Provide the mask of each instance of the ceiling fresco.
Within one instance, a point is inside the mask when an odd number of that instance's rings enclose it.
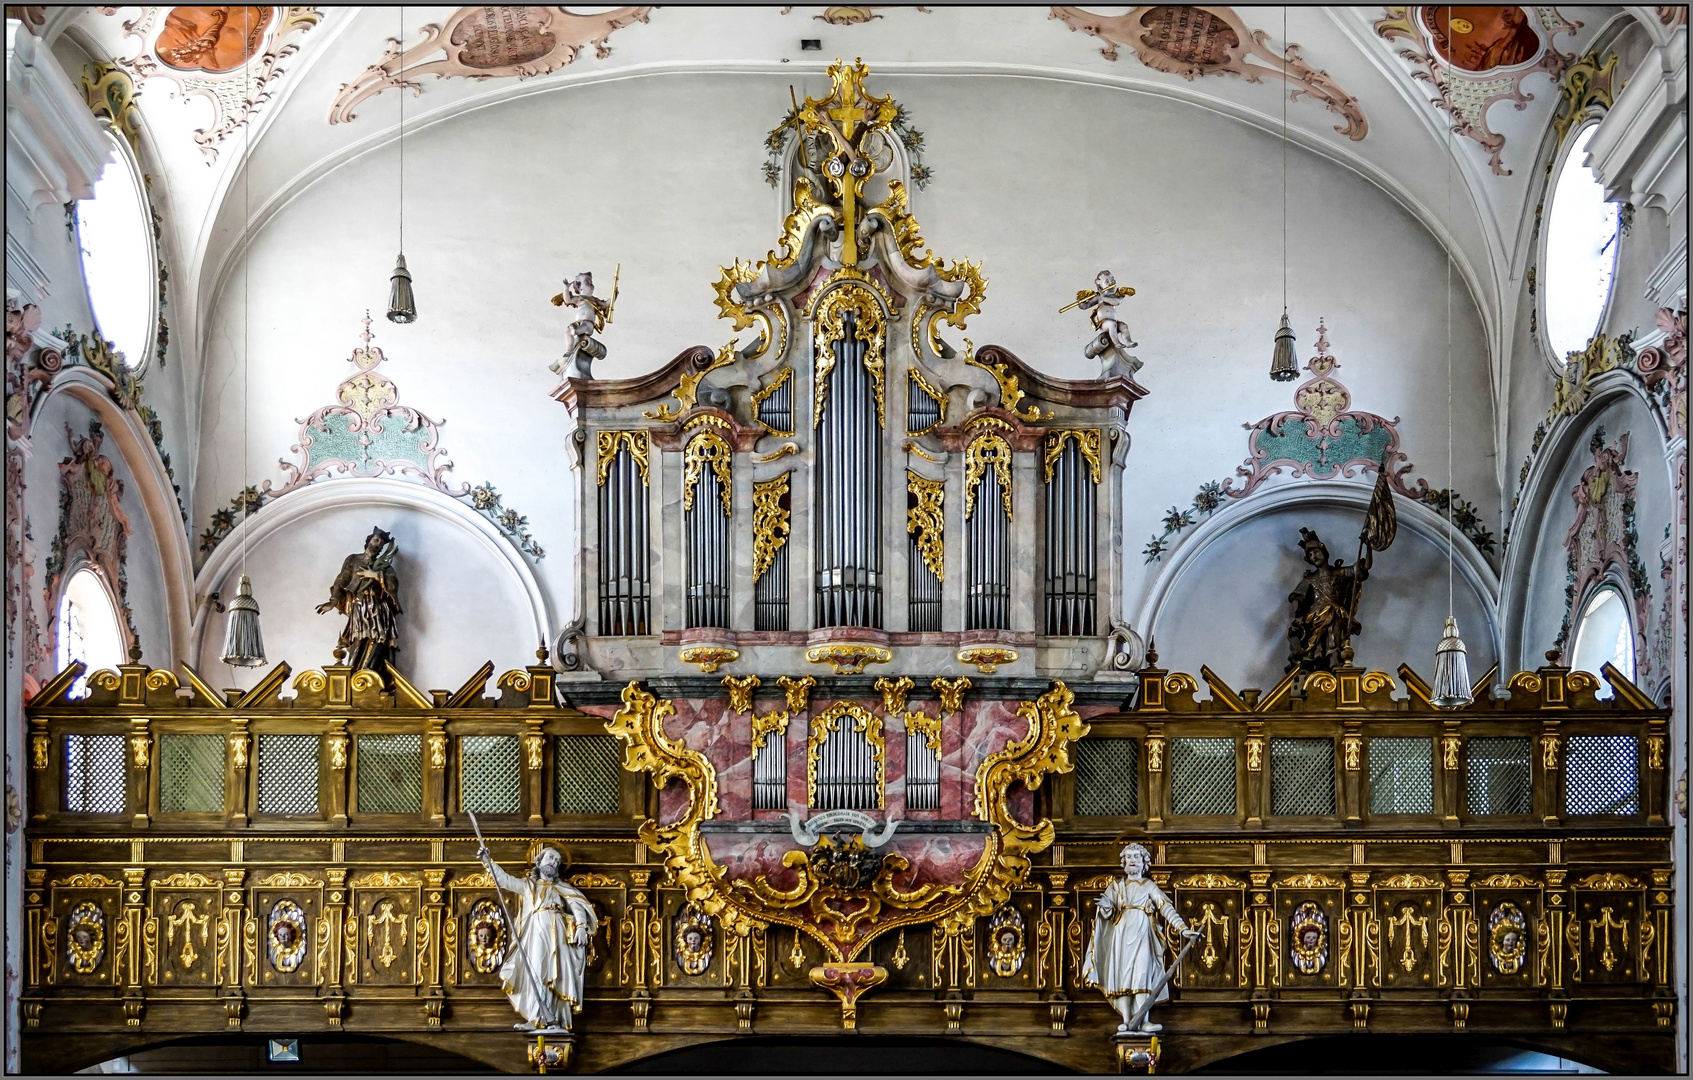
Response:
[[[1529,162],[1560,112],[1562,86],[1605,28],[1640,20],[1657,41],[1686,9],[1512,6],[1290,8],[1284,36],[1281,13],[1253,7],[1154,5],[1096,11],[1080,6],[896,8],[885,4],[781,7],[622,7],[597,10],[542,6],[403,9],[387,7],[47,7],[30,25],[50,42],[63,37],[91,63],[113,63],[133,77],[150,172],[167,176],[173,205],[166,224],[185,259],[172,273],[191,298],[184,328],[201,334],[217,289],[247,239],[277,207],[398,133],[399,110],[389,89],[409,90],[408,128],[555,86],[683,72],[766,72],[811,79],[836,55],[860,55],[892,72],[1045,78],[1162,96],[1231,117],[1280,138],[1284,106],[1289,143],[1364,177],[1388,193],[1452,252],[1457,273],[1475,297],[1495,351],[1509,336],[1537,192]],[[265,162],[235,200],[243,156]],[[1452,160],[1454,197],[1430,157]],[[821,39],[820,52],[802,48],[801,39]]]

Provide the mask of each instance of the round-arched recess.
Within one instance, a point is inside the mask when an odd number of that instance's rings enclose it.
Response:
[[[151,211],[141,170],[127,141],[109,129],[106,136],[112,145],[112,158],[94,185],[92,197],[75,203],[75,223],[83,276],[90,307],[99,334],[111,343],[129,369],[141,371],[153,349],[158,317],[157,258]]]
[[[396,539],[400,605],[398,666],[407,678],[434,686],[455,686],[487,660],[508,668],[530,663],[538,643],[552,640],[550,608],[531,568],[490,522],[464,503],[420,484],[386,478],[346,478],[319,482],[280,497],[237,525],[209,557],[196,579],[196,595],[231,597],[241,573],[249,574],[260,609],[267,656],[272,664],[285,661],[298,670],[330,663],[345,618],[335,613],[317,614],[315,604],[325,600],[345,557],[360,551],[372,528],[382,527]],[[208,603],[196,613],[193,654],[202,671],[218,670],[225,620]]]
[[[314,1074],[347,1074],[446,1075],[497,1074],[502,1071],[483,1062],[445,1048],[411,1040],[367,1035],[314,1033],[288,1034],[240,1033],[191,1037],[145,1043],[135,1049],[90,1047],[74,1058],[67,1054],[52,1071],[117,1072],[160,1075],[209,1074],[231,1075],[291,1070]],[[286,1046],[271,1048],[272,1040],[292,1040],[292,1060]],[[89,1059],[90,1052],[102,1056]]]
[[[1635,678],[1635,630],[1622,594],[1613,582],[1607,582],[1587,596],[1575,626],[1569,664],[1572,668],[1598,674],[1605,663],[1610,663],[1631,681]],[[1603,699],[1611,695],[1611,686],[1602,680],[1598,696]]]
[[[117,666],[126,662],[125,636],[114,593],[102,574],[92,566],[85,564],[73,570],[67,578],[61,592],[56,618],[56,670],[62,670],[73,661],[81,661],[87,670],[72,689],[73,696],[82,696],[88,673]]]
[[[1592,122],[1576,131],[1567,143],[1547,196],[1547,211],[1539,278],[1540,321],[1554,368],[1560,368],[1569,352],[1582,350],[1602,325],[1612,292],[1620,230],[1618,203],[1607,201],[1604,187],[1586,163],[1588,143],[1598,126]]]
[[[1292,1040],[1216,1060],[1192,1072],[1199,1075],[1277,1074],[1330,1075],[1388,1074],[1401,1075],[1448,1075],[1456,1073],[1523,1074],[1603,1074],[1610,1071],[1587,1062],[1603,1057],[1601,1048],[1587,1047],[1580,1051],[1581,1060],[1570,1056],[1577,1049],[1522,1045],[1477,1034],[1455,1035],[1351,1034]]]
[[[799,1075],[820,1073],[846,1075],[1066,1075],[1072,1071],[1045,1060],[1004,1049],[956,1039],[859,1035],[855,1037],[762,1037],[722,1039],[641,1058],[609,1072],[632,1075]]]
[[[1308,568],[1299,545],[1301,527],[1315,529],[1335,559],[1353,564],[1371,488],[1355,483],[1320,481],[1278,487],[1215,513],[1169,555],[1140,612],[1135,629],[1156,642],[1160,667],[1196,673],[1206,664],[1231,686],[1269,688],[1284,677],[1292,606],[1287,599]],[[1429,678],[1447,612],[1447,544],[1445,519],[1422,505],[1396,497],[1400,530],[1392,547],[1376,554],[1356,615],[1363,628],[1353,642],[1357,665],[1392,672],[1403,662]],[[1496,577],[1484,558],[1460,533],[1453,548],[1453,606],[1467,649],[1472,676],[1478,677],[1497,661]]]

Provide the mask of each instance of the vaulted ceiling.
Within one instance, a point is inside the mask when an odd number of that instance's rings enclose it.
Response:
[[[1279,134],[1298,148],[1365,177],[1406,208],[1450,251],[1483,316],[1497,379],[1513,323],[1543,165],[1561,105],[1557,79],[1591,48],[1636,21],[1654,41],[1668,35],[1655,8],[1155,7],[828,7],[421,8],[48,8],[42,32],[66,60],[105,60],[134,77],[144,163],[163,197],[186,340],[203,337],[218,290],[248,239],[292,199],[345,164],[396,139],[402,118],[410,131],[512,99],[592,83],[696,73],[779,73],[809,87],[835,56],[862,57],[878,72],[920,76],[991,75],[1120,88],[1127,108],[1135,95],[1157,95]],[[748,100],[751,114],[778,120],[786,102]],[[763,146],[724,146],[756,164]]]

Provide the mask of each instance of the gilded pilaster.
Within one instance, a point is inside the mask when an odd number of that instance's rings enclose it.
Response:
[[[123,870],[125,881],[121,918],[123,927],[122,946],[118,959],[121,966],[121,984],[124,988],[123,1008],[127,1027],[139,1027],[144,1008],[142,952],[147,913],[144,906],[146,867],[127,867]],[[150,954],[148,968],[155,967],[154,959]],[[118,973],[114,973],[114,983],[119,983]]]
[[[247,918],[246,895],[244,887],[247,871],[243,866],[223,868],[224,887],[221,916],[216,935],[215,950],[219,987],[219,997],[223,1000],[227,1027],[239,1030],[245,1009],[241,965]]]
[[[1464,739],[1457,720],[1443,721],[1437,764],[1438,800],[1437,809],[1446,824],[1456,824],[1464,807],[1463,768]]]
[[[1533,809],[1547,825],[1557,825],[1561,819],[1565,803],[1564,771],[1562,767],[1563,740],[1557,719],[1548,718],[1543,723],[1543,730],[1536,742],[1532,765],[1532,788],[1536,804]]]
[[[1340,810],[1345,824],[1356,828],[1362,824],[1363,796],[1364,742],[1359,721],[1349,720],[1344,722],[1341,743],[1341,759]]]
[[[248,823],[248,783],[253,737],[247,730],[248,720],[243,716],[235,716],[231,718],[232,729],[227,738],[227,755],[225,805],[225,819],[232,828],[245,828]]]
[[[1248,722],[1244,747],[1246,762],[1245,786],[1243,791],[1247,827],[1262,828],[1269,781],[1269,770],[1265,767],[1268,750],[1263,722]]]
[[[1164,736],[1164,724],[1154,723],[1147,726],[1146,749],[1147,777],[1145,810],[1148,830],[1163,827],[1162,808],[1168,805],[1168,771],[1166,767],[1166,755],[1168,744]]]
[[[443,936],[446,911],[444,884],[447,872],[446,868],[427,868],[422,871],[424,900],[421,924],[425,928],[425,934],[420,934],[418,965],[419,981],[424,985],[426,1026],[435,1029],[440,1028],[444,1007],[443,972]]]
[[[324,808],[328,819],[333,825],[348,826],[349,748],[350,739],[345,730],[347,718],[333,715],[329,720],[330,728],[324,739],[329,765],[327,773]]]
[[[126,798],[133,826],[137,828],[146,828],[149,822],[149,804],[153,740],[150,731],[150,720],[146,718],[131,718],[128,740],[130,777]]]
[[[523,746],[522,804],[527,810],[527,822],[532,828],[543,825],[544,788],[543,779],[545,737],[541,730],[542,717],[531,714],[526,719],[526,729],[521,741]]]
[[[348,871],[347,866],[330,866],[325,868],[326,884],[322,939],[320,943],[322,954],[319,976],[325,991],[327,1021],[332,1028],[340,1028],[342,1021],[342,988],[344,964],[343,953],[348,897],[346,882]]]
[[[447,787],[449,738],[445,730],[445,721],[438,713],[427,718],[424,740],[423,785],[423,809],[431,824],[438,826],[446,824]]]

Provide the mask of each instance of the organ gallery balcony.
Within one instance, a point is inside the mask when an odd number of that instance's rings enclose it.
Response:
[[[591,1072],[677,1046],[763,1033],[928,1035],[977,1040],[1086,1070],[1135,1067],[1113,1039],[1117,1016],[1081,975],[1097,900],[1131,838],[1152,852],[1150,875],[1200,936],[1180,964],[1155,1051],[1160,1071],[1181,1071],[1275,1041],[1354,1032],[1487,1032],[1543,1050],[1662,1072],[1674,1065],[1673,912],[1665,713],[1622,677],[1549,666],[1508,679],[1509,696],[1449,712],[1431,708],[1419,675],[1346,669],[1289,678],[1265,693],[1154,666],[1128,701],[1121,683],[1021,692],[1014,676],[932,681],[847,676],[671,679],[662,698],[640,684],[562,683],[546,662],[432,691],[335,666],[294,674],[283,664],[246,694],[138,663],[90,675],[88,697],[69,696],[81,666],[63,671],[28,705],[30,784],[25,840],[24,1067],[72,1069],[143,1046],[209,1033],[369,1033],[428,1042],[515,1072],[532,1067],[495,971],[510,933],[468,819],[475,812],[497,860],[515,870],[552,844],[599,915],[570,1067]],[[805,838],[799,820],[824,807],[861,807],[877,835]],[[845,988],[829,971],[867,971],[866,985]]]

